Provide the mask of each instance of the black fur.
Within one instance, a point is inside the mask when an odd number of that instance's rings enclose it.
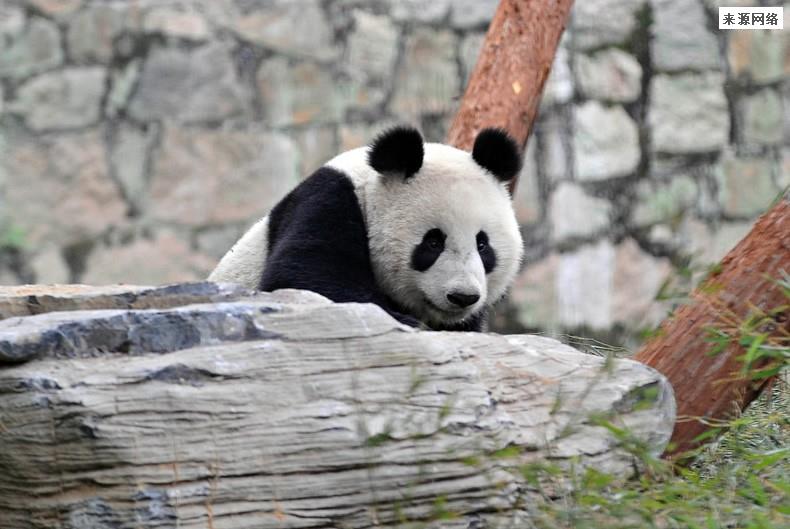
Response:
[[[419,132],[412,127],[398,126],[386,130],[375,139],[371,145],[368,155],[368,164],[381,174],[396,174],[408,178],[417,173],[423,165],[424,151],[423,140]]]
[[[484,266],[484,269],[487,275],[496,267],[497,262],[496,253],[490,244],[488,236],[484,231],[479,231],[476,237],[476,241],[479,255]]]
[[[396,304],[377,287],[373,274],[369,250],[367,232],[358,200],[351,182],[345,174],[332,168],[322,167],[301,183],[273,208],[269,216],[268,239],[268,254],[259,288],[265,291],[287,288],[306,289],[320,294],[336,302],[356,302],[377,304],[400,322],[416,327],[423,326],[418,319]],[[433,330],[481,331],[483,315],[479,314],[460,324],[438,327]]]
[[[518,174],[522,164],[519,147],[511,137],[502,129],[488,128],[481,131],[476,137],[472,153],[473,159],[481,166],[489,171],[498,179],[502,181],[509,181]]]
[[[429,269],[436,261],[443,251],[446,235],[437,227],[426,232],[420,244],[416,246],[412,254],[411,262],[411,266],[415,271],[423,272]]]
[[[379,291],[374,279],[369,252],[367,233],[360,207],[351,182],[342,172],[323,166],[301,183],[272,209],[269,217],[268,254],[260,284],[260,290],[270,291],[280,288],[294,288],[310,290],[337,302],[376,303],[398,320],[409,325],[419,326],[417,318],[396,311],[391,301]]]

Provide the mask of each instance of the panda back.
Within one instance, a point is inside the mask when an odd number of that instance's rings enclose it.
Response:
[[[217,266],[207,279],[211,282],[230,283],[238,284],[250,289],[257,289],[261,280],[268,251],[269,216],[267,215],[255,223],[234,245],[222,258]]]

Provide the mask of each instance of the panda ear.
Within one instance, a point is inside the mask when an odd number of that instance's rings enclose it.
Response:
[[[393,173],[401,175],[406,179],[412,176],[419,171],[423,163],[424,153],[423,138],[415,128],[406,126],[396,126],[381,133],[371,144],[368,153],[368,164],[381,174]]]
[[[518,145],[504,130],[496,128],[486,128],[477,135],[472,152],[473,159],[481,166],[489,171],[498,179],[505,182],[511,180],[520,170],[522,161]]]

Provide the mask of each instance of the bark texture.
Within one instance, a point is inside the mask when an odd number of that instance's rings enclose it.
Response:
[[[691,302],[681,307],[663,323],[657,335],[636,354],[635,359],[657,369],[669,378],[675,390],[678,407],[678,420],[673,435],[674,453],[695,447],[693,440],[719,419],[725,419],[742,409],[759,394],[766,381],[755,382],[751,378],[738,375],[744,363],[738,357],[747,352],[739,342],[739,327],[750,315],[773,312],[773,317],[757,330],[770,335],[767,342],[782,347],[790,347],[790,309],[787,298],[776,281],[790,272],[790,190],[778,203],[758,220],[748,235],[725,256],[718,270],[693,292]],[[708,329],[718,329],[735,337],[725,350],[714,356],[708,354],[714,345],[709,339]]]
[[[544,84],[548,76],[560,38],[567,22],[573,0],[501,0],[490,25],[477,62],[462,100],[447,137],[448,143],[462,149],[471,150],[476,134],[485,127],[499,127],[504,129],[524,148],[536,117]],[[515,188],[517,180],[513,179],[511,193]]]
[[[674,400],[665,377],[629,359],[608,362],[543,337],[425,332],[402,326],[374,305],[336,304],[309,292],[245,293],[215,302],[182,305],[187,300],[228,289],[199,284],[173,286],[173,297],[150,295],[147,309],[118,308],[139,293],[153,290],[135,287],[126,291],[79,287],[79,296],[90,309],[8,318],[0,322],[0,513],[3,528],[243,528],[408,526],[419,520],[443,527],[485,526],[525,516],[534,491],[513,470],[516,465],[549,459],[560,464],[588,465],[624,476],[633,472],[633,458],[595,418],[603,416],[628,429],[656,453],[663,451],[674,421]],[[71,298],[75,287],[50,289],[35,292],[38,299]],[[503,458],[492,455],[507,447],[517,457]],[[447,511],[458,518],[438,520]]]

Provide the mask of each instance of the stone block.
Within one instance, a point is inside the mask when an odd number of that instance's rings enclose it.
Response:
[[[583,326],[601,330],[610,328],[614,322],[612,315],[615,248],[609,240],[602,240],[594,244],[585,245],[574,251],[560,255],[556,274],[557,310],[557,320],[563,328],[576,328]]]
[[[129,9],[126,5],[114,3],[115,4],[96,5],[75,14],[68,24],[67,37],[68,50],[70,58],[78,63],[99,62],[108,62],[113,54],[113,41],[128,27],[137,27],[139,12],[135,9]]]
[[[621,106],[605,107],[596,101],[588,101],[576,107],[575,111],[573,144],[575,157],[575,175],[581,181],[597,180],[624,176],[633,172],[639,163],[640,153],[637,125]]]
[[[215,121],[225,119],[248,111],[250,107],[250,95],[237,78],[233,66],[231,44],[216,42],[190,50],[179,48],[154,48],[142,67],[138,85],[129,104],[129,113],[134,118],[143,121],[159,121],[166,118],[186,122]]]
[[[15,79],[20,79],[58,66],[63,63],[64,58],[57,26],[50,21],[36,17],[29,20],[26,26],[20,11],[6,7],[0,13],[0,65],[0,77],[9,77]]]
[[[647,0],[585,0],[574,4],[572,14],[571,29],[574,34],[574,46],[580,49],[592,49],[608,45],[621,44],[627,41],[630,36],[638,27],[637,15],[645,6]]]
[[[246,223],[233,225],[209,227],[198,230],[195,236],[195,242],[199,252],[213,259],[217,262],[224,256],[246,231],[250,227],[252,223]]]
[[[611,317],[614,322],[625,324],[629,329],[653,328],[667,317],[669,307],[667,303],[657,301],[656,296],[659,292],[663,283],[672,273],[673,267],[668,259],[653,256],[643,250],[634,240],[629,238],[617,245],[615,253],[612,293]]]
[[[635,57],[617,48],[608,48],[591,55],[579,54],[575,57],[574,68],[579,89],[585,97],[604,101],[621,102],[630,102],[635,100],[639,97],[641,90],[642,69]]]
[[[739,141],[747,145],[773,145],[782,143],[784,118],[782,100],[776,90],[766,88],[749,95],[742,95],[737,103],[739,123],[738,131]]]
[[[385,16],[374,15],[362,10],[353,10],[354,30],[348,35],[348,42],[344,60],[344,64],[355,73],[375,78],[383,79],[391,76],[397,55],[398,30],[394,24]]]
[[[781,80],[787,73],[786,61],[790,61],[788,51],[788,45],[790,41],[784,31],[727,31],[727,59],[733,76],[746,79],[758,84],[770,83]]]
[[[85,271],[80,280],[85,283],[96,285],[107,285],[119,283],[152,285],[184,281],[194,281],[204,279],[216,263],[214,259],[194,251],[189,246],[187,237],[164,230],[150,238],[140,237],[125,245],[101,246],[95,247],[87,259]]]
[[[75,67],[46,73],[33,78],[19,87],[16,100],[9,106],[9,110],[22,116],[28,127],[36,131],[58,130],[84,127],[98,122],[101,114],[101,103],[105,86],[105,69],[98,67]]]
[[[182,11],[165,6],[159,6],[148,11],[144,17],[142,24],[143,30],[147,32],[158,33],[170,37],[182,38],[192,40],[206,40],[210,35],[210,29],[206,20],[197,10]]]
[[[456,58],[457,37],[451,32],[446,30],[435,30],[428,28],[417,28],[406,40],[403,58],[394,79],[395,86],[391,104],[391,111],[405,120],[414,120],[422,113],[441,114],[454,111],[457,104],[453,101],[461,93],[460,80]]]
[[[256,83],[263,109],[263,116],[266,123],[275,127],[333,122],[341,121],[345,107],[345,94],[333,77],[332,72],[326,67],[313,62],[301,61],[294,63],[283,57],[274,57],[262,63],[256,75]]]
[[[209,130],[166,127],[154,161],[150,184],[149,213],[155,220],[196,227],[246,221],[263,215],[298,183],[296,152],[293,143],[284,135],[256,130]]]
[[[558,318],[557,274],[561,257],[556,253],[552,253],[540,260],[533,262],[527,262],[517,277],[507,299],[509,304],[515,309],[515,313],[518,323],[528,329],[538,329],[553,332],[561,331]]]
[[[35,253],[31,260],[31,266],[35,274],[35,279],[37,283],[68,283],[71,279],[71,273],[69,268],[63,257],[61,249],[54,245],[49,245]]]
[[[472,32],[465,35],[462,40],[460,46],[460,55],[462,71],[462,75],[464,80],[464,86],[468,85],[468,82],[476,64],[485,38],[485,33]]]
[[[406,22],[435,23],[444,20],[448,13],[451,4],[451,0],[399,0],[395,2],[391,2],[391,14],[394,19],[399,21]]]
[[[232,30],[245,40],[291,56],[317,59],[323,61],[330,60],[338,56],[338,48],[335,44],[331,25],[325,17],[319,0],[304,0],[297,2],[290,0],[276,0],[267,3],[265,9],[251,10],[236,18],[232,23]],[[297,31],[293,26],[297,19],[299,26]]]
[[[535,136],[540,140],[543,170],[551,182],[557,182],[571,178],[572,166],[571,146],[572,140],[571,128],[566,111],[560,112],[546,112],[540,115],[535,126]]]
[[[487,27],[490,22],[499,3],[499,0],[454,0],[451,4],[452,8],[450,16],[450,22],[453,27],[463,29],[478,28],[483,29]]]
[[[84,0],[25,0],[27,4],[44,14],[60,19],[69,17],[79,9],[83,4]]]
[[[570,182],[561,182],[552,194],[550,200],[549,211],[552,227],[552,240],[556,242],[562,242],[572,238],[589,238],[605,230],[609,226],[612,207],[609,201],[588,195],[581,186]]]
[[[774,173],[779,170],[777,162],[766,158],[740,158],[728,151],[722,155],[721,167],[717,175],[718,179],[719,199],[725,214],[738,217],[753,217],[766,211],[773,199],[777,197],[779,191],[774,182]]]
[[[308,176],[336,155],[339,151],[336,131],[334,127],[311,127],[303,129],[295,130],[292,135],[298,149],[299,161],[299,169],[298,173],[300,177],[304,177]]]
[[[568,47],[565,43],[568,37],[563,37],[558,47],[548,76],[545,83],[540,105],[540,111],[546,111],[549,107],[566,103],[570,101],[573,95],[574,87],[573,78],[570,66]]]
[[[148,183],[148,176],[146,170],[150,163],[150,153],[155,141],[155,133],[153,129],[144,130],[125,124],[117,127],[110,135],[109,158],[112,174],[121,187],[124,197],[138,212],[143,209]]]
[[[339,129],[339,152],[341,152],[366,145],[377,135],[389,127],[397,124],[396,122],[385,119],[374,123],[354,123],[342,124]]]
[[[653,65],[656,71],[671,72],[691,69],[696,70],[721,69],[722,63],[716,36],[708,30],[708,21],[703,5],[696,1],[682,0],[651,0],[653,23],[651,28],[652,38],[651,52]]]
[[[513,205],[519,224],[533,224],[539,221],[541,217],[542,205],[540,190],[540,186],[536,156],[536,142],[534,137],[529,140],[524,156],[523,166],[519,175],[515,194],[513,197]]]
[[[655,76],[651,82],[651,94],[648,112],[648,124],[652,130],[652,148],[655,152],[675,154],[684,154],[716,151],[728,143],[730,118],[727,101],[723,88],[724,76],[716,71],[698,74],[688,73],[671,76],[663,74]]]
[[[33,247],[40,247],[50,243],[62,246],[94,238],[124,221],[127,209],[118,188],[111,178],[102,137],[97,131],[44,136],[34,139],[11,134],[3,162],[7,170],[6,207],[4,213],[22,229],[26,243]]]
[[[111,70],[111,86],[105,102],[105,111],[108,117],[116,117],[121,111],[125,110],[134,90],[137,85],[142,64],[142,59],[134,59],[126,64],[123,68],[115,69]]]
[[[632,213],[632,222],[638,226],[643,226],[658,223],[670,223],[675,221],[693,208],[698,199],[698,189],[695,180],[688,175],[682,174],[667,180],[644,180],[639,183],[636,189],[636,201]]]

